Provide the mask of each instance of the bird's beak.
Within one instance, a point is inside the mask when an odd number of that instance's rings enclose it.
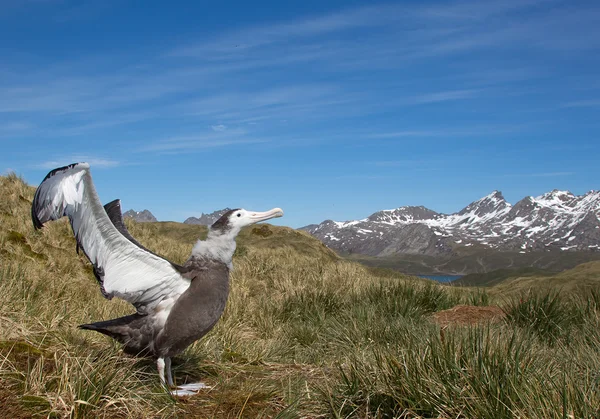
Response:
[[[273,218],[280,217],[284,216],[283,215],[283,210],[279,208],[275,208],[265,212],[259,212],[247,211],[249,212],[249,216],[252,223],[255,223]]]

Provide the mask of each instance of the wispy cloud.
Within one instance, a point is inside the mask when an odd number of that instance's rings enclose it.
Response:
[[[581,100],[569,102],[566,103],[561,106],[563,108],[571,108],[592,107],[600,107],[600,99],[592,99],[588,100]]]
[[[504,134],[525,132],[531,128],[534,124],[523,124],[497,125],[477,125],[461,127],[442,127],[434,129],[412,129],[366,134],[361,138],[370,139],[398,139],[407,138],[405,139],[426,137],[437,138],[454,137],[491,136]]]
[[[470,0],[460,2],[425,4],[409,7],[397,4],[383,4],[354,8],[282,22],[253,26],[221,33],[210,40],[135,57],[117,62],[111,72],[98,75],[93,64],[77,65],[67,62],[44,71],[29,71],[26,75],[14,70],[11,84],[0,83],[0,113],[20,118],[24,115],[44,116],[49,119],[60,118],[66,114],[74,117],[71,126],[63,132],[56,132],[55,124],[42,125],[32,134],[54,132],[58,135],[77,135],[111,126],[133,124],[143,119],[172,118],[180,114],[222,121],[213,127],[235,123],[253,123],[275,118],[302,121],[308,117],[318,119],[371,114],[398,107],[480,99],[487,91],[485,84],[505,84],[517,79],[534,77],[507,65],[506,74],[489,75],[490,66],[457,65],[453,74],[427,76],[423,82],[442,84],[430,92],[418,93],[418,87],[402,86],[385,86],[394,93],[385,98],[376,82],[364,83],[355,78],[357,70],[388,71],[429,62],[438,55],[459,54],[485,47],[499,46],[512,49],[543,48],[570,40],[574,44],[581,41],[576,20],[582,17],[593,20],[599,10],[586,11],[570,10],[560,28],[566,27],[566,34],[557,34],[552,28],[562,15],[557,11],[540,9],[548,0],[478,2]],[[303,65],[318,69],[326,83],[299,83],[272,79],[274,69],[302,72]],[[594,106],[593,101],[586,104],[574,101],[570,107]],[[530,10],[536,11],[525,19],[519,13]],[[353,38],[337,36],[351,29]],[[448,84],[449,76],[460,82],[458,86]],[[502,16],[511,16],[508,26]],[[144,113],[141,119],[129,115]],[[508,94],[505,87],[497,94]],[[110,56],[99,61],[112,62]]]
[[[402,131],[397,131],[381,133],[375,133],[366,135],[365,137],[371,139],[387,139],[400,138],[423,137],[430,137],[447,136],[449,132],[441,130],[406,130]]]
[[[199,43],[177,48],[170,52],[171,56],[196,56],[205,57],[207,53],[229,54],[241,52],[245,50],[266,46],[280,42],[288,42],[297,38],[312,37],[345,30],[384,24],[398,20],[409,11],[409,8],[393,5],[377,5],[344,10],[324,15],[301,19],[284,23],[250,27],[235,31],[208,42]]]
[[[143,147],[140,151],[151,152],[155,152],[167,154],[177,154],[211,148],[251,144],[267,143],[271,140],[267,138],[256,138],[248,136],[245,130],[235,129],[234,130],[205,132],[195,135],[191,135],[175,136],[157,140]]]
[[[34,127],[34,125],[28,122],[16,120],[15,121],[11,121],[0,125],[0,138],[10,138],[21,133],[31,131]]]
[[[480,92],[477,90],[470,89],[468,90],[458,90],[437,92],[419,95],[412,97],[408,101],[416,104],[422,104],[435,103],[459,100],[465,99],[469,99],[474,97]]]
[[[536,177],[554,177],[569,176],[577,174],[574,172],[544,172],[542,173],[537,173],[529,174],[529,176]]]
[[[345,9],[323,14],[223,31],[207,41],[192,41],[189,45],[168,47],[164,50],[146,50],[143,55],[119,56],[110,53],[101,59],[86,56],[45,67],[36,65],[21,73],[19,66],[5,65],[11,77],[0,77],[0,115],[12,124],[11,133],[0,127],[0,137],[8,137],[14,133],[39,137],[58,136],[76,137],[117,127],[122,131],[143,121],[178,122],[177,135],[153,142],[146,150],[173,152],[236,144],[265,142],[278,136],[275,130],[301,128],[309,124],[327,124],[340,130],[354,118],[404,112],[405,108],[417,105],[432,108],[461,101],[482,101],[492,92],[496,100],[522,90],[511,85],[515,81],[529,80],[546,71],[545,77],[552,77],[552,66],[540,68],[523,63],[505,62],[502,70],[495,59],[507,50],[565,53],[565,46],[584,43],[587,48],[600,45],[593,33],[584,34],[589,40],[583,41],[578,21],[592,22],[600,16],[599,7],[569,8],[557,0],[495,0],[483,2],[468,0],[410,5],[380,4]],[[392,125],[388,131],[356,135],[372,139],[485,135],[491,132],[477,127],[465,129],[395,129]],[[598,100],[574,100],[564,107],[598,107]],[[438,61],[450,57],[457,58],[442,71],[435,71]],[[199,127],[209,127],[213,134],[228,132],[227,137],[215,137],[199,132]],[[243,135],[234,131],[239,125],[248,129]],[[97,71],[98,61],[111,71]],[[465,53],[483,54],[465,60]],[[20,120],[36,122],[19,125]]]
[[[526,178],[531,177],[535,178],[546,177],[560,177],[571,176],[576,174],[575,172],[563,171],[557,172],[539,172],[535,173],[507,174],[501,176],[501,177],[520,178]]]
[[[430,166],[435,164],[439,164],[444,161],[440,159],[426,159],[428,160],[420,159],[407,159],[405,160],[397,160],[379,161],[369,162],[369,164],[379,167],[405,167],[426,166]]]
[[[336,176],[335,179],[340,180],[370,180],[383,179],[390,178],[390,176],[380,175],[359,174],[361,175],[344,175]]]

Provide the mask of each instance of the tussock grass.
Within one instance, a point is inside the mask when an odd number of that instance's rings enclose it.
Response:
[[[174,372],[177,383],[202,380],[214,387],[186,400],[175,400],[159,386],[154,361],[125,356],[116,343],[101,335],[75,329],[77,324],[120,316],[133,311],[125,302],[103,300],[84,255],[75,255],[75,245],[68,222],[51,223],[40,232],[34,232],[28,216],[34,190],[16,176],[0,177],[0,409],[14,417],[121,417],[125,418],[210,417],[266,417],[297,418],[310,417],[405,418],[600,417],[600,291],[570,296],[558,293],[526,294],[509,299],[491,297],[487,292],[447,286],[341,260],[308,235],[286,228],[267,226],[243,231],[239,239],[231,280],[231,294],[225,313],[213,331],[174,360]],[[203,227],[166,223],[139,224],[127,222],[132,234],[147,247],[179,263],[186,259],[196,238],[206,233]],[[431,320],[432,313],[460,304],[481,305],[500,304],[507,314],[504,322],[465,327],[456,325],[440,327]]]
[[[593,298],[585,298],[585,308],[579,298],[560,298],[560,291],[556,290],[541,294],[529,292],[519,299],[514,299],[505,308],[507,321],[519,327],[524,328],[551,344],[559,339],[568,340],[571,334],[579,332],[585,321],[586,315],[590,315],[590,309],[597,307]]]

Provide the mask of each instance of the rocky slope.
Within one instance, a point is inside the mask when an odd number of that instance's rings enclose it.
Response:
[[[129,210],[123,214],[124,217],[131,218],[138,222],[156,222],[157,220],[155,216],[148,210],[146,209],[142,211],[136,211],[132,209],[130,210]]]
[[[216,221],[226,212],[230,210],[230,208],[225,208],[220,210],[215,211],[209,214],[202,213],[199,218],[195,217],[190,217],[185,220],[184,223],[185,224],[205,225],[210,226]]]
[[[301,228],[323,241],[329,247],[341,253],[355,253],[380,257],[404,254],[439,256],[449,256],[459,247],[471,247],[495,249],[501,251],[517,251],[521,253],[550,250],[573,251],[600,251],[600,191],[591,191],[581,196],[576,196],[567,191],[554,190],[537,197],[527,197],[512,205],[506,201],[500,192],[496,191],[470,204],[459,212],[452,214],[441,214],[421,206],[410,206],[376,212],[365,219],[341,222],[327,220],[317,225],[311,225]]]

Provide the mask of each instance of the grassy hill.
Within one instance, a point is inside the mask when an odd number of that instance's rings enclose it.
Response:
[[[512,295],[527,292],[531,290],[541,291],[542,290],[552,290],[556,289],[566,293],[581,292],[586,293],[600,289],[600,261],[593,261],[579,265],[572,269],[566,270],[562,272],[553,274],[513,275],[494,286],[491,292],[503,295]]]
[[[242,232],[231,278],[231,293],[224,316],[209,334],[173,360],[176,382],[203,380],[213,387],[183,401],[172,397],[159,386],[154,361],[124,356],[118,345],[101,335],[76,329],[76,325],[131,313],[133,308],[119,300],[103,300],[85,256],[75,254],[75,243],[67,221],[51,223],[41,231],[34,231],[29,216],[34,190],[14,175],[0,178],[0,417],[211,418],[273,417],[442,418],[470,417],[511,418],[597,417],[600,413],[600,388],[597,381],[600,362],[600,293],[594,291],[585,297],[550,294],[496,300],[477,290],[445,286],[388,271],[374,270],[339,258],[310,236],[285,227],[257,226]],[[179,263],[186,259],[196,238],[207,232],[203,227],[173,223],[129,224],[130,232],[146,247]],[[448,314],[442,327],[433,315],[455,306],[500,302],[506,317],[498,323],[453,324]]]
[[[593,261],[578,265],[574,268],[559,272],[554,272],[533,268],[509,269],[501,269],[486,273],[466,275],[452,282],[452,286],[477,287],[485,287],[491,295],[506,296],[525,294],[532,291],[539,292],[546,292],[557,290],[566,294],[581,293],[588,293],[600,289],[600,261]]]
[[[483,287],[490,287],[498,284],[510,278],[520,277],[541,276],[546,276],[553,275],[555,272],[530,267],[514,269],[500,269],[489,272],[469,274],[453,281],[452,280],[452,285],[460,286]]]
[[[580,264],[600,259],[600,252],[577,252],[551,251],[522,253],[518,252],[500,252],[489,248],[472,246],[474,247],[457,247],[452,255],[447,257],[436,257],[425,255],[411,255],[405,254],[386,257],[373,257],[355,254],[344,255],[345,258],[359,262],[368,266],[383,267],[413,274],[433,275],[440,274],[453,274],[460,275],[472,273],[484,273],[506,268],[517,269],[529,267],[556,272],[572,268]]]

